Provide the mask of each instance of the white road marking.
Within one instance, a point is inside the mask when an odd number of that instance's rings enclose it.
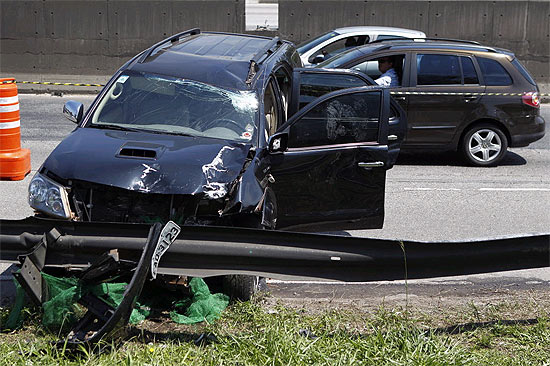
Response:
[[[508,191],[512,192],[519,191],[550,191],[550,188],[481,188],[478,190],[483,191]]]
[[[524,187],[526,188],[479,188],[475,190],[480,191],[492,191],[513,192],[550,192],[550,188],[530,188]],[[468,189],[450,188],[435,188],[419,187],[414,188],[404,188],[405,191],[457,191],[466,190]]]
[[[454,188],[427,188],[419,187],[417,188],[404,188],[405,191],[459,191],[462,189]]]

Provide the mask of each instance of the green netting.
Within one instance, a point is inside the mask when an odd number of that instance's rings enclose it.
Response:
[[[182,324],[191,324],[205,321],[212,322],[218,318],[223,310],[227,307],[229,300],[229,296],[219,293],[215,294],[211,294],[207,285],[201,278],[192,278],[189,284],[193,295],[192,300],[180,300],[174,304],[175,310],[170,313],[171,319],[176,322]]]
[[[135,305],[130,318],[130,324],[136,324],[148,317],[151,313],[151,308],[160,308],[164,310],[174,309],[169,313],[173,321],[183,324],[191,324],[204,321],[211,322],[218,318],[229,303],[229,297],[223,294],[211,294],[207,285],[202,278],[194,278],[190,280],[191,298],[177,298],[165,290],[163,294],[160,289],[151,289],[143,291]],[[49,328],[59,328],[63,326],[73,324],[86,310],[76,304],[80,298],[89,293],[93,294],[113,307],[117,307],[123,298],[128,283],[106,283],[90,286],[85,285],[76,278],[56,277],[42,273],[43,278],[48,286],[50,299],[42,305],[43,314],[42,319],[43,325]],[[15,304],[4,327],[13,330],[21,324],[21,314],[24,303],[24,292],[15,280],[17,291]]]

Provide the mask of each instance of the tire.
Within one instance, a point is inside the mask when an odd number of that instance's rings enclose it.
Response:
[[[507,152],[508,142],[504,133],[497,127],[491,124],[479,124],[467,130],[461,142],[460,151],[465,160],[471,165],[483,167],[497,165],[503,158]]]
[[[223,292],[229,296],[233,300],[248,301],[256,294],[260,292],[267,291],[266,277],[246,275],[225,275],[223,278]],[[261,215],[253,214],[240,216],[233,224],[238,227],[242,227],[253,228],[263,230],[272,230],[275,228],[276,216],[277,213],[275,205],[271,204],[272,200],[267,200],[264,205]],[[267,213],[271,217],[273,222],[269,222],[270,225],[264,225],[264,218]]]
[[[266,279],[264,277],[245,275],[225,275],[223,278],[223,292],[229,296],[231,300],[248,301],[256,294],[262,291],[267,291]]]

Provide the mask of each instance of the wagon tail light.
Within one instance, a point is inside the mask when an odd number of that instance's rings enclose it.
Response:
[[[540,108],[540,100],[538,92],[527,92],[522,96],[522,100],[524,104],[537,108]]]

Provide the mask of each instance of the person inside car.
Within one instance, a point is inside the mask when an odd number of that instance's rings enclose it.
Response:
[[[378,59],[378,68],[382,75],[374,81],[379,85],[389,87],[394,87],[399,86],[399,78],[397,73],[394,67],[394,63],[391,57],[382,57]]]

